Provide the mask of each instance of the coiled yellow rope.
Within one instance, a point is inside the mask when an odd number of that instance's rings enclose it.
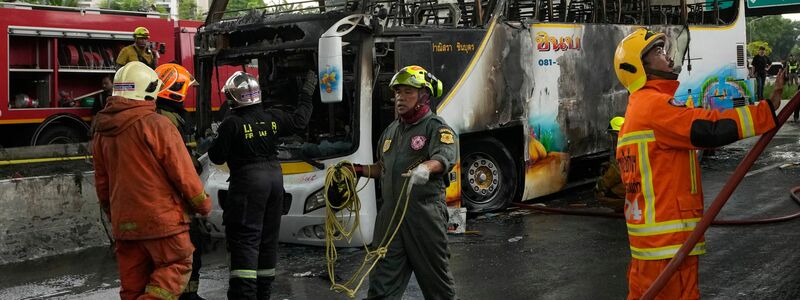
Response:
[[[404,182],[400,195],[404,194],[408,190],[397,224],[390,236],[384,234],[383,238],[374,250],[370,250],[368,246],[364,243],[366,254],[361,265],[349,280],[343,283],[337,283],[335,278],[335,265],[338,255],[334,242],[343,239],[349,243],[356,228],[359,228],[360,221],[359,217],[361,206],[357,193],[366,186],[366,184],[360,189],[356,188],[358,180],[353,171],[353,164],[348,161],[343,161],[327,170],[324,189],[324,194],[326,202],[325,243],[328,274],[331,282],[331,290],[346,293],[348,297],[354,298],[356,293],[379,260],[385,257],[389,246],[398,232],[405,216],[408,206],[410,191],[407,178]],[[339,206],[332,205],[327,197],[329,188],[337,188],[346,200]],[[398,200],[389,223],[390,227],[398,216],[401,201]],[[352,216],[353,221],[352,228],[347,229],[345,224],[350,222]],[[340,221],[336,214],[349,215]]]

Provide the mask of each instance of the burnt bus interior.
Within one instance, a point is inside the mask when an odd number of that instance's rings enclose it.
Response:
[[[355,149],[357,138],[353,129],[357,105],[355,90],[356,75],[352,69],[358,52],[354,50],[345,52],[345,62],[344,79],[344,101],[337,103],[321,104],[318,88],[312,97],[313,111],[310,121],[304,133],[279,138],[279,158],[283,160],[315,160],[352,153]],[[258,78],[262,95],[262,106],[266,109],[279,109],[286,112],[294,111],[308,71],[315,71],[317,67],[317,49],[286,49],[266,52],[265,54],[227,63],[250,72]],[[253,67],[257,65],[257,74],[253,74]]]
[[[511,0],[504,9],[504,19],[508,21],[524,21],[528,23],[582,23],[656,25],[724,25],[735,21],[738,11],[739,1],[735,0]],[[463,0],[445,1],[432,0],[400,1],[373,1],[370,6],[372,14],[382,19],[384,27],[411,26],[425,26],[459,28],[468,28],[481,27],[487,23],[492,13],[500,1],[496,0],[480,1],[467,1]]]

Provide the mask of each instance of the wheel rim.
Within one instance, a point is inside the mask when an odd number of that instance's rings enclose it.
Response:
[[[475,195],[475,199],[470,199],[477,204],[484,204],[490,202],[493,197],[497,194],[501,181],[501,174],[496,162],[492,157],[483,153],[478,153],[471,155],[466,175],[467,183],[469,190]]]
[[[60,144],[66,144],[75,143],[75,142],[72,138],[68,137],[61,136],[50,140],[47,144],[49,145]]]

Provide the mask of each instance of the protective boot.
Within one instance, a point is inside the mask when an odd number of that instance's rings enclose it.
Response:
[[[258,277],[257,282],[258,287],[257,288],[257,300],[270,300],[272,282],[274,281],[275,277]]]

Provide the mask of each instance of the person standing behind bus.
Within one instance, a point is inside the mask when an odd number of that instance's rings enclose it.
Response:
[[[787,68],[788,79],[788,83],[790,86],[793,85],[797,85],[798,83],[798,72],[800,69],[800,64],[793,54],[790,54],[788,59],[786,68]],[[797,117],[795,117],[796,121]]]
[[[93,145],[96,191],[100,205],[111,221],[113,234],[116,241],[115,251],[120,275],[120,298],[124,300],[143,299],[175,299],[184,291],[191,272],[193,247],[188,233],[190,220],[189,212],[207,216],[211,210],[211,203],[192,165],[185,147],[178,132],[168,119],[155,113],[155,101],[161,82],[156,73],[141,62],[131,62],[118,70],[114,78],[114,91],[105,108],[98,113]]]
[[[276,147],[278,137],[302,133],[307,126],[313,110],[312,97],[316,90],[318,77],[312,70],[307,73],[295,111],[290,113],[277,109],[265,109],[261,104],[261,89],[256,77],[238,70],[225,83],[223,91],[231,105],[230,114],[220,124],[217,136],[208,152],[210,160],[216,164],[227,163],[230,170],[229,189],[223,209],[223,221],[230,258],[230,271],[228,299],[269,299],[276,272],[278,238],[284,198],[283,178]]]
[[[150,37],[149,30],[144,27],[137,27],[134,31],[133,36],[135,40],[134,44],[125,47],[121,50],[116,59],[116,63],[118,68],[123,66],[132,61],[138,61],[143,63],[153,69],[157,68],[156,67],[159,56],[158,52],[153,50],[148,44],[148,40]]]
[[[442,83],[420,66],[406,66],[393,76],[390,85],[395,94],[395,112],[399,117],[385,129],[378,143],[378,163],[368,166],[354,165],[354,171],[358,176],[380,179],[383,203],[376,219],[373,241],[381,241],[398,224],[389,224],[398,201],[404,201],[407,196],[403,191],[403,183],[407,181],[411,193],[408,205],[408,211],[397,235],[389,246],[386,256],[378,262],[369,279],[368,299],[400,299],[404,293],[412,273],[416,276],[425,299],[455,299],[454,279],[449,269],[449,250],[447,238],[447,229],[448,214],[445,200],[445,189],[449,184],[448,174],[457,160],[457,136],[445,121],[431,112],[430,101],[431,97],[441,97]]]
[[[755,75],[757,82],[757,90],[756,94],[759,100],[764,99],[763,92],[768,69],[770,67],[771,63],[770,59],[765,55],[765,47],[759,47],[758,55],[754,56],[752,61],[753,73],[752,75]]]
[[[163,84],[156,101],[156,112],[161,115],[166,116],[180,133],[183,138],[184,143],[188,142],[188,138],[191,134],[191,130],[186,122],[186,111],[184,107],[184,102],[189,87],[196,83],[192,75],[183,67],[177,64],[171,63],[159,65],[155,70]],[[204,300],[198,295],[199,285],[199,276],[202,265],[202,254],[203,250],[202,235],[200,231],[200,225],[201,219],[193,215],[189,230],[190,239],[195,248],[192,258],[192,272],[188,283],[184,291],[178,300]],[[193,164],[198,174],[202,172],[195,157],[190,154]]]
[[[625,120],[620,131],[616,153],[626,191],[624,213],[626,220],[632,259],[628,269],[629,299],[639,299],[656,279],[689,236],[703,214],[703,194],[696,149],[716,148],[749,137],[759,135],[774,129],[778,122],[774,112],[779,106],[783,80],[779,75],[771,100],[723,111],[689,108],[673,99],[679,85],[678,74],[673,68],[674,63],[667,55],[664,48],[666,38],[664,34],[639,28],[619,43],[615,53],[614,65],[618,80],[631,92],[626,110]],[[701,240],[695,247],[656,299],[699,299],[698,276],[698,256],[706,252],[705,241]]]

